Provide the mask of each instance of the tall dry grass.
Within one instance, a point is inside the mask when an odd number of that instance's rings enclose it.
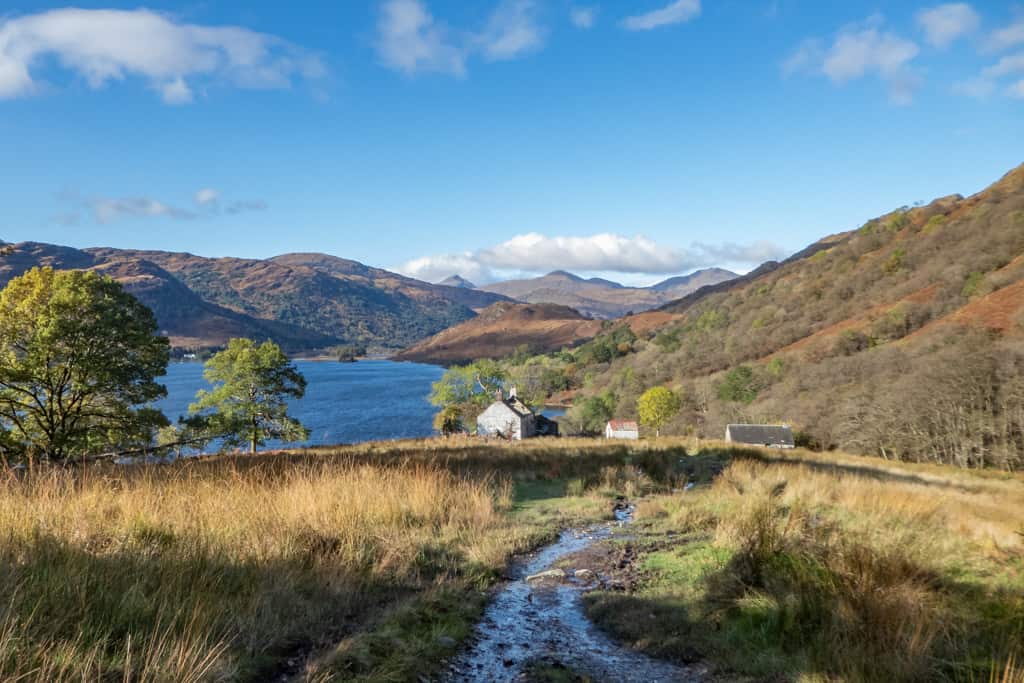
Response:
[[[446,577],[481,578],[501,567],[509,553],[527,543],[528,531],[511,524],[501,509],[509,504],[509,487],[486,479],[468,480],[428,464],[389,468],[306,458],[280,462],[264,459],[258,463],[227,460],[125,470],[50,471],[0,482],[0,679],[34,681],[106,679],[180,681],[260,677],[272,671],[283,655],[303,650],[352,629],[374,607]]]
[[[720,648],[727,660],[761,674],[780,671],[809,680],[834,679],[861,681],[1020,680],[1018,662],[1024,650],[1024,482],[1015,476],[989,477],[936,468],[905,467],[878,460],[843,456],[755,451],[742,453],[706,490],[695,495],[653,499],[638,511],[657,528],[680,530],[708,545],[718,559],[702,575],[703,588],[690,606],[719,631],[708,639],[710,649]],[[684,548],[680,564],[690,562]]]

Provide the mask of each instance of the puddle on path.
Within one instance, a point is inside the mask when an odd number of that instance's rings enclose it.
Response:
[[[486,610],[467,649],[453,659],[443,680],[452,683],[480,681],[497,683],[519,681],[525,665],[533,660],[553,659],[578,672],[587,674],[599,681],[657,683],[698,681],[703,678],[698,671],[655,659],[619,645],[597,629],[584,615],[580,596],[590,585],[574,579],[571,570],[565,582],[537,581],[529,583],[524,579],[548,569],[556,562],[610,536],[614,527],[630,522],[632,508],[615,513],[619,522],[563,532],[559,540],[512,567],[510,582],[498,592]]]

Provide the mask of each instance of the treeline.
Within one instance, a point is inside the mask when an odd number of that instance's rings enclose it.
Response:
[[[268,439],[304,440],[309,432],[287,413],[287,398],[301,398],[306,387],[304,378],[274,342],[260,344],[248,339],[232,339],[226,348],[208,359],[204,375],[212,387],[199,392],[187,415],[174,425],[153,404],[168,393],[158,379],[165,374],[170,356],[168,339],[157,334],[156,316],[113,279],[90,271],[56,271],[50,268],[36,268],[10,281],[0,294],[0,462],[35,460],[70,462],[101,453],[136,453],[218,442],[225,448],[245,445],[252,452]]]

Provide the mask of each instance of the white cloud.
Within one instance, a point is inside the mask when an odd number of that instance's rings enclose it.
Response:
[[[703,252],[705,260],[711,265],[726,263],[759,264],[769,261],[784,259],[788,254],[784,249],[767,240],[761,240],[748,245],[742,245],[734,243],[726,243],[719,245],[715,245],[703,243],[695,243],[694,247]]]
[[[128,218],[152,218],[159,217],[177,220],[191,220],[215,216],[220,213],[236,214],[248,211],[264,210],[269,207],[263,200],[232,200],[222,205],[220,191],[210,188],[202,188],[192,196],[196,209],[183,208],[149,197],[140,196],[128,197],[85,197],[73,191],[64,191],[57,196],[60,200],[70,206],[70,210],[58,213],[57,221],[67,224],[78,224],[84,215],[92,214],[94,221],[105,224]]]
[[[700,0],[677,0],[664,7],[638,15],[630,16],[623,20],[623,26],[629,30],[649,30],[665,26],[686,22],[698,16],[702,10]]]
[[[569,14],[571,23],[577,28],[586,29],[592,28],[595,25],[597,16],[597,7],[572,7]]]
[[[411,260],[399,267],[398,271],[406,275],[428,282],[438,282],[452,275],[457,274],[477,284],[483,284],[488,283],[496,279],[492,270],[482,263],[471,252],[460,254],[454,254],[427,256]]]
[[[90,202],[95,219],[99,222],[106,224],[123,218],[134,217],[165,217],[180,220],[190,220],[196,218],[197,214],[191,211],[174,207],[151,198],[139,197],[128,197],[126,198],[96,199]]]
[[[977,77],[954,83],[952,87],[952,93],[959,95],[980,99],[990,96],[994,91],[996,86],[992,80],[980,77]]]
[[[54,57],[56,64],[81,76],[91,89],[99,89],[114,81],[122,81],[129,77],[141,77],[169,103],[182,104],[193,100],[192,81],[217,81],[243,88],[287,88],[300,78],[312,79],[324,76],[325,68],[317,57],[277,37],[234,26],[214,27],[179,23],[169,16],[148,10],[106,10],[59,9],[0,21],[0,97],[26,96],[38,90],[40,83],[32,71],[42,71],[49,63],[45,58]]]
[[[208,206],[215,205],[219,202],[220,195],[220,191],[210,188],[203,188],[196,192],[194,199],[195,203],[201,206]]]
[[[536,232],[516,236],[500,244],[473,252],[428,256],[412,260],[399,267],[400,272],[429,281],[438,281],[456,273],[475,282],[484,283],[505,275],[538,274],[564,269],[581,273],[677,274],[712,265],[744,263],[754,264],[782,257],[785,253],[781,248],[768,242],[760,242],[750,245],[725,244],[721,245],[695,244],[689,249],[681,249],[658,243],[641,235],[630,237],[609,233],[586,236],[547,236]]]
[[[543,42],[542,32],[535,18],[536,7],[532,0],[504,0],[498,6],[491,16],[484,30],[477,36],[475,41],[485,58],[491,61],[509,60],[539,48]]]
[[[1024,99],[1024,79],[1021,79],[1007,88],[1007,94],[1012,97],[1019,99]]]
[[[995,65],[985,68],[982,72],[982,77],[988,79],[995,79],[1014,74],[1024,72],[1024,53],[1015,55],[1002,57]]]
[[[979,76],[954,84],[953,89],[954,93],[970,97],[983,98],[990,96],[998,89],[1000,79],[1024,73],[1024,53],[1014,55],[1004,56],[995,64],[983,69]],[[1019,83],[1010,85],[1005,88],[1005,94],[1015,98],[1019,97],[1018,91]]]
[[[270,207],[264,200],[235,200],[227,203],[224,210],[229,214],[236,214],[251,211],[260,211],[265,210]]]
[[[949,3],[919,11],[915,17],[918,25],[924,32],[928,43],[939,48],[947,47],[961,37],[975,32],[980,26],[981,21],[979,16],[968,3]]]
[[[458,76],[465,75],[466,51],[453,43],[445,26],[436,22],[420,0],[390,0],[383,5],[378,26],[377,50],[385,65],[408,74],[424,71],[442,72]]]
[[[993,31],[988,41],[988,47],[994,51],[1000,51],[1008,49],[1020,44],[1024,43],[1024,20],[1021,20],[1004,28]]]
[[[453,31],[433,17],[422,0],[389,0],[383,4],[378,26],[377,51],[384,65],[410,75],[422,72],[436,72],[462,77],[466,73],[468,60],[475,55],[481,56],[488,61],[510,60],[540,48],[545,35],[536,18],[536,5],[534,0],[504,0],[495,7],[483,28],[477,31]]]
[[[882,19],[876,15],[863,22],[845,27],[840,30],[829,45],[818,39],[805,40],[782,64],[783,73],[789,75],[801,72],[824,75],[838,86],[874,74],[888,86],[890,100],[896,104],[908,104],[921,84],[921,78],[911,69],[911,62],[919,54],[919,47],[913,42],[881,29]]]
[[[193,95],[191,89],[181,77],[163,85],[160,89],[161,94],[164,101],[169,104],[185,104],[193,102]]]

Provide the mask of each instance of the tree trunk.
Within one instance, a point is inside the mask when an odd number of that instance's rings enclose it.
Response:
[[[255,454],[257,446],[257,421],[254,416],[252,419],[252,429],[250,445],[250,454]]]

